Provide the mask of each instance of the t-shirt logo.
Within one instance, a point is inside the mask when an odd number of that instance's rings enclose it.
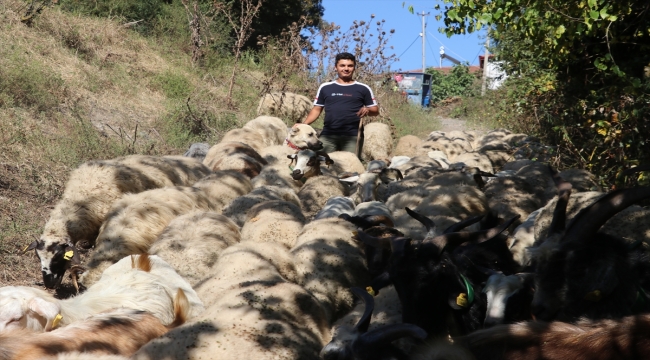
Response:
[[[332,93],[331,97],[332,96],[343,96],[343,94],[341,93]]]

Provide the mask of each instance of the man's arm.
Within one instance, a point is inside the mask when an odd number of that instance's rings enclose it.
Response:
[[[379,115],[379,106],[377,105],[372,105],[368,107],[362,107],[357,113],[357,117],[358,115],[361,119],[362,118],[366,116],[375,116]]]
[[[320,115],[324,107],[320,106],[314,106],[307,116],[303,123],[308,125],[312,123],[317,120],[317,119]]]

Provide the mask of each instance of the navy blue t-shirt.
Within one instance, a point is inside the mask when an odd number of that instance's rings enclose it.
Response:
[[[377,105],[373,94],[369,86],[360,82],[344,85],[334,81],[323,83],[319,88],[314,103],[317,106],[324,106],[325,114],[324,127],[320,135],[333,135],[356,136],[358,131],[360,119],[356,114],[363,106],[368,107]]]

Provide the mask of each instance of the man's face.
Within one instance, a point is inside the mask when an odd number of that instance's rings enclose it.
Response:
[[[335,68],[337,72],[338,77],[343,79],[347,78],[351,78],[355,69],[355,64],[352,60],[346,59],[340,59],[336,64]]]

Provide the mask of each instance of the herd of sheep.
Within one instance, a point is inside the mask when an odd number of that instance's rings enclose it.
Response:
[[[221,142],[209,148],[192,147],[186,156],[131,156],[85,163],[72,171],[62,197],[50,215],[41,237],[24,248],[35,252],[41,264],[44,286],[57,289],[68,273],[79,293],[63,301],[36,287],[0,287],[0,359],[350,359],[532,359],[649,358],[650,297],[650,257],[645,252],[650,240],[650,210],[632,204],[650,196],[647,187],[604,193],[591,173],[576,168],[557,172],[545,163],[552,149],[530,136],[497,129],[482,135],[469,131],[431,132],[426,139],[405,135],[394,144],[389,126],[377,122],[366,125],[362,161],[349,152],[324,153],[314,128],[301,124],[288,128],[280,118],[261,116],[225,134]],[[93,249],[83,263],[78,248]]]

